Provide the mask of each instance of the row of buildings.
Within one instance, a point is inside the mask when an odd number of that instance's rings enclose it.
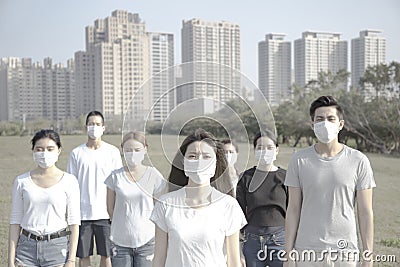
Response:
[[[24,58],[2,58],[0,64],[0,121],[16,121],[43,118],[58,121],[79,116],[95,109],[103,112],[107,118],[121,118],[128,113],[134,118],[164,121],[173,108],[190,99],[206,97],[217,100],[211,110],[219,109],[218,102],[223,103],[234,97],[243,95],[243,85],[240,78],[241,62],[240,29],[238,24],[226,22],[210,22],[198,19],[184,20],[182,24],[181,39],[182,62],[189,64],[180,69],[175,67],[174,38],[172,33],[147,32],[145,24],[138,15],[117,9],[110,17],[95,20],[94,25],[85,27],[86,41],[86,50],[76,52],[73,60],[69,60],[66,67],[61,64],[53,65],[50,58],[44,59],[43,64]],[[317,78],[320,71],[330,71],[335,73],[341,69],[348,69],[348,42],[340,39],[340,33],[308,32],[302,33],[302,38],[294,41],[294,71],[292,67],[292,43],[285,40],[285,34],[268,33],[258,47],[259,88],[271,105],[275,105],[290,98],[292,83],[303,86],[309,81]],[[367,30],[360,32],[360,36],[351,41],[351,62],[352,84],[356,87],[367,66],[385,62],[386,41],[379,31]],[[211,66],[199,62],[214,62]],[[190,61],[200,63],[189,65]]]

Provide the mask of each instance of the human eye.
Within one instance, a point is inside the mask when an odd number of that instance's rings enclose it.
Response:
[[[196,155],[194,154],[191,154],[187,155],[187,158],[191,160],[192,160],[196,159]]]
[[[336,121],[336,117],[332,117],[334,116],[330,117],[327,119],[331,122],[335,122]]]
[[[204,154],[203,156],[203,160],[204,159],[208,160],[212,158],[213,157],[209,154]]]

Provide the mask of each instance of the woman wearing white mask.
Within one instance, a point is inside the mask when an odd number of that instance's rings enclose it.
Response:
[[[238,154],[239,150],[237,144],[235,143],[230,139],[225,139],[220,142],[223,144],[223,148],[225,153],[225,155],[227,162],[227,167],[229,175],[233,188],[229,189],[232,190],[232,194],[235,198],[236,193],[236,189],[239,177],[239,174],[235,166],[236,163],[238,158]]]
[[[153,266],[173,267],[180,266],[202,266],[207,267],[240,266],[239,237],[239,231],[246,223],[245,217],[236,200],[232,197],[222,193],[211,186],[211,182],[221,177],[226,167],[226,161],[221,143],[217,141],[211,134],[199,128],[184,140],[176,156],[170,174],[185,176],[188,180],[187,185],[178,190],[166,194],[157,202],[150,219],[156,224],[156,242]],[[224,254],[224,241],[226,245],[226,260]]]
[[[57,168],[55,164],[61,151],[61,142],[58,134],[52,130],[41,130],[34,135],[32,142],[33,157],[37,165],[35,169],[18,176],[15,180],[12,195],[12,207],[10,219],[8,266],[66,266],[70,267],[75,266],[75,257],[78,239],[80,219],[79,185],[75,177]]]
[[[279,259],[278,252],[284,249],[284,242],[285,230],[284,232],[285,219],[288,197],[287,189],[284,183],[286,172],[285,170],[274,165],[279,150],[276,136],[270,131],[267,130],[256,135],[253,142],[257,165],[241,174],[237,188],[236,197],[242,209],[245,213],[248,224],[244,229],[244,234],[243,253],[245,257],[247,267],[269,266],[274,267],[282,266],[283,262]]]
[[[107,207],[111,220],[111,233],[110,238],[113,243],[111,250],[111,258],[112,266],[117,267],[151,267],[154,251],[154,242],[155,228],[153,223],[149,219],[154,206],[154,199],[164,193],[166,188],[166,182],[160,173],[156,168],[143,165],[142,162],[147,151],[147,143],[144,134],[140,132],[130,132],[123,137],[121,146],[126,166],[113,172],[106,180],[107,190]]]

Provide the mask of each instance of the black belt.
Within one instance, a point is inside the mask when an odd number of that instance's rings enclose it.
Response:
[[[23,234],[29,238],[33,239],[37,241],[46,241],[57,238],[69,235],[71,234],[71,231],[64,229],[57,232],[46,235],[41,235],[41,236],[33,234],[24,229],[22,230],[22,234]]]

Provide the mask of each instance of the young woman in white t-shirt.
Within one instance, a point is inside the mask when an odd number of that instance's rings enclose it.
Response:
[[[154,267],[199,266],[209,267],[234,266],[240,266],[239,237],[239,231],[246,223],[245,217],[237,202],[234,198],[215,189],[211,184],[222,176],[226,168],[226,161],[222,144],[215,139],[211,134],[199,128],[184,140],[175,158],[171,171],[171,175],[180,175],[189,179],[186,186],[162,196],[156,204],[152,214],[151,219],[156,225],[155,251],[153,263]],[[226,246],[226,259],[224,253],[224,242]]]
[[[78,238],[80,219],[80,206],[79,187],[76,177],[57,168],[55,164],[61,151],[61,144],[59,135],[52,130],[41,130],[34,135],[32,142],[33,157],[38,166],[33,170],[18,176],[15,180],[12,195],[12,209],[10,219],[8,267],[19,266],[62,266],[71,267],[75,266],[75,260]]]
[[[154,244],[155,226],[149,219],[154,206],[155,198],[165,193],[166,183],[159,171],[154,167],[143,165],[142,162],[147,150],[147,143],[144,134],[140,132],[130,132],[123,137],[121,146],[125,160],[126,166],[113,172],[106,180],[107,190],[107,209],[112,220],[111,225],[111,233],[110,238],[113,243],[111,250],[111,261],[113,267],[151,267],[154,251]]]

